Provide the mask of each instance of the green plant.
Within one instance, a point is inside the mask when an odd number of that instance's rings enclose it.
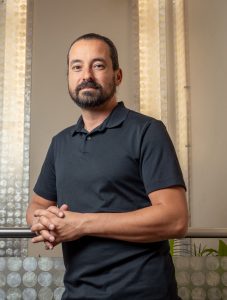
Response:
[[[198,247],[195,243],[194,245],[193,243],[192,256],[202,256],[217,255],[217,250],[216,250],[212,248],[207,248],[207,246],[203,246],[202,248],[201,242]]]
[[[200,243],[198,248],[194,243],[193,248],[193,254],[191,255],[198,256],[207,256],[211,255],[214,256],[227,256],[227,245],[223,240],[219,240],[218,249],[211,248],[207,248],[207,246],[202,247]]]
[[[220,240],[219,240],[218,255],[219,256],[227,256],[227,245],[224,241]]]
[[[174,239],[170,239],[172,240],[169,240],[170,252],[171,256],[175,255],[174,254]]]
[[[191,244],[187,243],[182,243],[181,241],[172,239],[170,240],[169,241],[170,249],[170,253],[172,256],[175,255],[182,255],[201,256],[210,256],[208,255],[215,256],[227,256],[227,245],[223,240],[219,240],[218,247],[217,249],[212,248],[208,248],[206,245],[202,247],[201,242],[198,246],[194,243],[189,252],[188,247]]]

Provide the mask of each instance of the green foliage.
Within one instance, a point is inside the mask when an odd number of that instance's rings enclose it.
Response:
[[[219,256],[227,256],[227,244],[223,243],[225,242],[221,240],[219,240],[218,255]]]
[[[198,246],[195,244],[194,243],[191,250],[189,254],[188,251],[183,251],[183,253],[182,254],[181,246],[182,246],[180,242],[177,240],[172,240],[174,239],[170,240],[169,241],[170,249],[170,253],[172,256],[175,255],[188,255],[188,254],[192,256],[210,256],[208,255],[215,256],[227,256],[227,245],[223,240],[219,240],[218,247],[218,249],[210,248],[209,249],[206,245],[202,247],[201,242]]]
[[[174,239],[170,239],[172,240],[169,240],[170,249],[170,253],[172,257],[174,254]]]
[[[207,246],[203,246],[202,248],[201,242],[198,247],[196,244],[193,244],[193,248],[192,255],[195,256],[207,256],[211,255],[216,256],[217,254],[217,250],[216,250],[212,248],[207,248]]]

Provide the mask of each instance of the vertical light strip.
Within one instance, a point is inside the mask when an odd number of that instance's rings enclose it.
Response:
[[[28,2],[33,3],[29,0],[7,0],[5,2],[4,35],[5,37],[3,46],[4,50],[4,58],[3,75],[1,79],[2,89],[3,89],[0,100],[1,104],[0,120],[0,130],[1,134],[0,147],[0,214],[1,218],[0,225],[4,227],[6,226],[15,227],[27,226],[25,217],[26,207],[28,202],[29,166],[29,149],[30,103],[30,80],[31,58],[31,43],[27,41],[28,10]],[[0,242],[0,255],[25,255],[27,250],[27,244],[26,240],[12,240],[8,239]]]
[[[5,168],[3,170],[8,182],[7,187],[5,192],[9,202],[11,203],[10,207],[15,208],[15,194],[21,194],[23,170],[23,153],[24,131],[24,110],[25,88],[25,76],[26,24],[26,0],[20,0],[19,3],[13,0],[9,0],[6,2],[5,45],[5,62],[3,105],[2,116],[3,114],[2,130],[3,136],[2,145],[1,166]],[[13,214],[11,210],[7,210],[6,225],[21,225],[21,218]]]
[[[188,202],[190,201],[189,192],[190,192],[189,181],[189,145],[188,141],[189,129],[189,101],[187,75],[187,63],[185,22],[184,7],[184,0],[138,0],[139,6],[139,49],[140,71],[140,108],[141,112],[155,117],[162,120],[168,126],[172,127],[172,137],[174,141],[185,180],[188,190]],[[190,242],[182,240],[179,245],[180,253],[185,253],[189,250]],[[167,93],[168,86],[167,75],[171,76],[168,83],[172,83],[169,89],[169,96]],[[170,44],[166,45],[167,37]],[[172,105],[171,106],[168,112],[168,105]],[[172,20],[172,11],[173,13],[173,23]],[[166,123],[169,120],[171,124]],[[169,59],[167,65],[167,58]]]
[[[168,128],[168,122],[167,124],[168,116],[167,94],[167,62],[166,31],[166,0],[163,0],[159,1],[159,47],[160,55],[159,53],[160,67],[160,95],[161,115],[161,119],[166,125]]]
[[[1,130],[2,126],[2,116],[1,118],[2,112],[1,114],[3,107],[3,98],[4,74],[4,63],[5,51],[4,47],[5,43],[5,21],[6,7],[5,2],[1,1],[0,2],[0,142],[2,139],[2,134]],[[1,141],[0,143],[0,154],[1,152]],[[1,219],[1,212],[0,214],[0,221]]]
[[[162,120],[165,123],[167,123],[167,82],[166,59],[166,29],[165,6],[165,0],[139,0],[138,4],[139,14],[139,49],[140,71],[140,111],[146,114]]]
[[[166,23],[167,0],[138,0],[139,20],[139,57],[140,67],[139,71],[140,75],[140,112],[150,115],[162,120],[168,126],[167,122],[170,112],[168,112],[167,77],[167,49],[166,45],[167,37],[167,28],[173,26],[173,45],[174,55],[168,57],[174,57],[174,68],[173,73],[175,85],[174,89],[175,99],[173,104],[176,110],[170,119],[176,123],[176,130],[174,139],[176,142],[175,144],[187,186],[189,186],[189,137],[189,101],[187,67],[187,57],[184,0],[171,0],[173,15],[173,22]]]
[[[186,183],[189,188],[189,137],[188,139],[189,130],[188,126],[189,122],[189,114],[188,110],[189,104],[189,92],[188,94],[189,85],[187,75],[187,59],[185,25],[184,0],[174,0],[173,3],[174,32],[174,42],[175,64],[175,90],[176,112],[176,146],[180,162]]]
[[[132,72],[133,70],[132,78],[133,94],[133,98],[134,108],[139,111],[140,109],[140,87],[139,89],[140,84],[139,63],[140,65],[139,56],[139,15],[138,4],[138,0],[131,0],[130,3],[131,23],[131,49],[133,61],[133,67]]]

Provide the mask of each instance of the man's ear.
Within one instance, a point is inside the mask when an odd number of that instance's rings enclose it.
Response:
[[[122,75],[122,71],[119,67],[119,69],[115,71],[115,81],[117,86],[121,84],[119,83],[121,83],[123,74]]]

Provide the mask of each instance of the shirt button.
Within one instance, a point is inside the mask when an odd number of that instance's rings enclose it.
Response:
[[[89,136],[88,135],[87,140],[91,140],[91,136]]]

